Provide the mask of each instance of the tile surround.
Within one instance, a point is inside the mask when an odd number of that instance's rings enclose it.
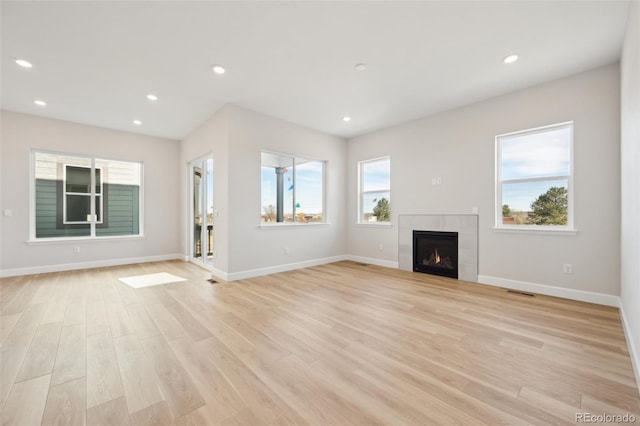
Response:
[[[453,232],[458,232],[459,257],[458,261],[459,279],[465,281],[478,282],[478,215],[400,215],[399,216],[398,257],[398,269],[413,271],[413,230]]]

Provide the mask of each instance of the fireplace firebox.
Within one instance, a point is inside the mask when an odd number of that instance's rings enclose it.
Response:
[[[458,232],[444,232],[413,230],[413,271],[448,277],[458,279]]]

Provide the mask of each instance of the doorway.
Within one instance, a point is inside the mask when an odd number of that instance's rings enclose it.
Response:
[[[191,259],[194,262],[206,265],[211,266],[215,257],[214,242],[213,175],[213,159],[210,155],[198,159],[191,162],[189,166],[191,189],[191,213],[190,217],[191,229],[190,235]]]

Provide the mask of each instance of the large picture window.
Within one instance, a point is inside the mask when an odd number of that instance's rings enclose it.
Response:
[[[507,229],[573,229],[573,202],[572,167],[573,123],[563,123],[561,124],[497,136],[496,141],[497,186],[496,191],[496,227]]]
[[[380,158],[358,162],[359,183],[358,206],[358,223],[365,224],[389,224],[391,220],[390,173],[390,157]]]
[[[31,233],[31,240],[79,237],[90,238],[121,236],[137,236],[142,234],[141,206],[142,194],[142,164],[138,162],[129,162],[42,152],[33,152],[34,183],[32,228]]]
[[[325,223],[324,202],[325,162],[311,159],[276,153],[262,152],[261,157],[261,222],[266,224],[273,223]]]

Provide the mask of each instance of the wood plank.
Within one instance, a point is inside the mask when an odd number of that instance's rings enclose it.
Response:
[[[87,409],[86,416],[88,425],[97,426],[127,426],[131,424],[125,397],[120,397]]]
[[[142,347],[138,341],[136,335],[129,335],[116,338],[114,340],[115,347],[129,413],[136,412],[155,404],[163,400],[163,398],[157,384],[157,379],[150,361],[146,356]]]
[[[56,357],[62,326],[62,321],[55,323],[48,323],[40,325],[37,330],[21,368],[16,378],[16,382],[19,382],[52,373]]]
[[[179,417],[206,404],[205,402],[188,374],[181,364],[174,355],[172,350],[163,337],[159,336],[141,341],[148,359],[150,359],[154,367],[162,393],[174,418]]]
[[[96,334],[111,333],[110,329],[109,320],[107,313],[106,306],[102,300],[95,302],[87,302],[86,307],[86,314],[87,336]]]
[[[63,425],[68,426],[82,426],[86,424],[86,380],[81,378],[51,387],[48,394],[47,400],[42,422],[43,426]]]
[[[109,333],[104,333],[87,336],[87,409],[120,397],[124,395],[124,390],[122,385],[118,363],[113,341]]]
[[[79,324],[86,324],[86,319],[87,315],[86,308],[86,301],[81,300],[79,301],[74,301],[69,303],[65,312],[64,321],[63,325],[65,326]]]
[[[60,340],[53,371],[51,383],[54,386],[72,380],[86,376],[86,324],[76,324],[62,328]]]
[[[145,309],[151,317],[155,325],[165,338],[166,340],[170,340],[182,337],[187,336],[187,333],[182,326],[166,309],[166,308],[159,303],[153,303],[151,304],[146,304]],[[155,297],[155,293],[152,293]]]
[[[42,318],[41,323],[60,322],[64,322],[65,312],[67,308],[68,296],[70,289],[70,285],[65,283],[59,283],[56,287],[55,292],[49,301]]]
[[[12,388],[2,412],[2,419],[1,424],[4,426],[19,426],[38,425],[41,423],[46,403],[49,388],[50,376],[46,375],[29,380],[14,384]]]
[[[169,343],[178,359],[185,368],[203,396],[208,405],[200,411],[206,411],[207,418],[223,419],[233,416],[246,407],[246,403],[236,388],[218,368],[215,363],[213,358],[207,353],[194,346],[193,342],[186,338],[173,340]]]
[[[20,317],[22,313],[16,313],[12,314],[0,316],[0,347],[2,346]]]
[[[111,333],[114,338],[134,333],[135,331],[128,314],[127,311],[122,303],[108,303],[106,307],[110,325]]]
[[[36,331],[45,307],[44,303],[28,307],[22,314],[2,346],[0,354],[0,407],[4,406],[6,399],[20,369]]]
[[[181,305],[176,303],[166,306],[167,311],[178,321],[193,341],[198,341],[213,336],[210,332],[186,309]]]
[[[167,426],[171,426],[175,424],[168,405],[164,400],[160,402],[141,410],[131,414],[131,424],[134,426],[155,426],[160,425]]]

